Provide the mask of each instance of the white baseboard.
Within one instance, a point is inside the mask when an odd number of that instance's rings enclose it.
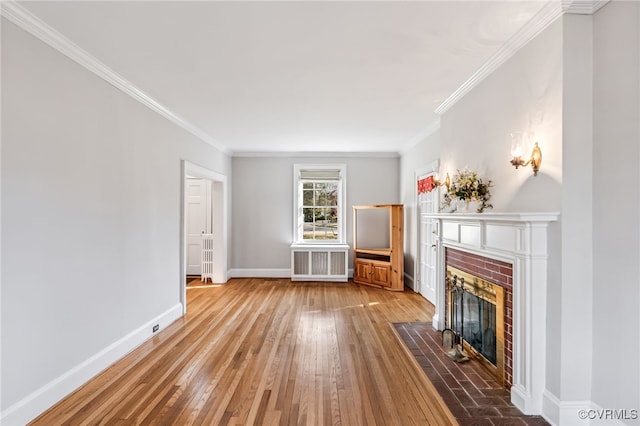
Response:
[[[6,426],[23,425],[34,419],[46,410],[117,361],[147,340],[154,334],[152,330],[154,325],[159,324],[161,330],[182,316],[183,310],[182,304],[179,303],[136,329],[83,362],[35,391],[26,397],[9,407],[0,414],[0,424]]]
[[[596,404],[589,400],[577,401],[561,401],[553,394],[546,389],[543,394],[543,409],[542,416],[552,425],[570,425],[574,426],[593,425],[606,425],[615,426],[625,424],[619,420],[606,417],[608,413]]]
[[[542,410],[542,415],[545,420],[554,426],[559,424],[560,414],[560,407],[561,403],[559,399],[549,391],[545,389],[543,393]]]
[[[249,268],[238,268],[236,269],[230,269],[228,272],[228,277],[231,278],[291,278],[291,268],[281,269],[271,269]],[[353,270],[351,267],[348,272],[349,279],[353,277]]]
[[[527,394],[522,385],[513,384],[510,390],[511,398],[511,403],[523,413],[528,415],[531,414],[538,414],[527,409],[527,404],[530,400],[530,398]]]
[[[243,268],[229,270],[229,277],[232,278],[291,278],[291,268],[277,269]]]
[[[606,410],[599,406],[598,404],[591,402],[590,412],[588,413],[591,420],[590,425],[622,426],[629,424],[635,425],[640,424],[638,409],[628,409]],[[628,420],[628,422],[621,421],[624,420]],[[617,411],[615,413],[611,411]]]
[[[404,272],[404,280],[405,286],[407,286],[413,290],[415,292],[414,281],[413,277]]]
[[[445,327],[444,321],[440,321],[439,315],[437,313],[433,315],[432,320],[432,326],[434,330],[442,331]]]

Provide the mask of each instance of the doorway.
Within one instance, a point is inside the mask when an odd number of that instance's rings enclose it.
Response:
[[[440,162],[436,161],[416,173],[416,191],[418,211],[417,217],[418,241],[418,260],[415,273],[417,277],[417,291],[430,302],[435,305],[436,303],[436,288],[438,249],[437,241],[435,237],[437,232],[437,221],[432,215],[438,212],[439,196],[439,187],[436,186],[433,190],[427,191],[419,191],[419,182],[430,177],[435,179]]]
[[[227,253],[228,249],[227,223],[228,217],[228,192],[226,176],[183,160],[181,170],[182,189],[181,196],[181,254],[180,258],[181,290],[181,302],[183,306],[183,314],[187,311],[186,300],[186,293],[187,275],[200,274],[200,255],[202,232],[213,235],[213,245],[214,249],[212,282],[216,284],[225,284],[228,277]]]
[[[186,254],[187,258],[186,271],[187,276],[196,276],[202,274],[202,250],[203,236],[212,234],[213,230],[212,211],[212,181],[207,179],[187,175],[186,184],[186,193],[185,198],[187,211],[185,216],[186,224]]]

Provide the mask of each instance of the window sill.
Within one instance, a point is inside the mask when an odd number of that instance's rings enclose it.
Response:
[[[316,248],[325,250],[329,248],[332,249],[348,249],[351,247],[347,243],[331,242],[319,242],[315,241],[313,242],[297,242],[290,245],[291,249],[297,249],[295,248],[304,249],[312,249]]]

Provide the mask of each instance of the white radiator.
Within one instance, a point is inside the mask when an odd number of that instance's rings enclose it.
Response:
[[[211,279],[211,282],[213,282],[213,234],[207,234],[203,233],[202,236],[201,263],[201,281],[206,283],[207,279]]]
[[[306,244],[293,244],[291,247],[291,280],[296,281],[348,281],[348,259],[349,245],[333,245],[321,244],[312,245]]]

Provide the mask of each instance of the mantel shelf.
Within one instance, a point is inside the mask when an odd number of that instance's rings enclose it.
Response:
[[[558,220],[561,214],[557,212],[492,212],[490,213],[442,213],[428,214],[424,216],[439,219],[446,221],[465,221],[488,222],[554,222]]]

